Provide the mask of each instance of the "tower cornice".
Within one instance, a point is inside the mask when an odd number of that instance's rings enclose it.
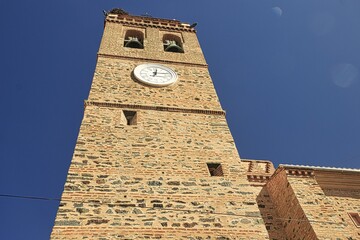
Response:
[[[196,30],[190,26],[191,25],[187,23],[183,23],[177,20],[173,20],[156,18],[139,16],[135,16],[123,14],[119,15],[119,14],[108,13],[105,19],[105,22],[121,23],[122,25],[127,26],[140,26],[158,28],[167,30],[182,31],[192,32],[196,33]]]

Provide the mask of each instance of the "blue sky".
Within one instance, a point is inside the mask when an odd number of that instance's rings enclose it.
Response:
[[[0,127],[0,194],[7,194],[59,198],[61,194],[72,155],[83,113],[83,101],[87,98],[96,61],[96,56],[103,29],[103,19],[102,10],[120,7],[135,15],[149,14],[155,17],[175,19],[190,23],[197,22],[198,37],[204,52],[217,91],[238,149],[242,158],[269,159],[276,165],[281,163],[360,168],[360,8],[360,0],[330,0],[276,1],[270,0],[184,1],[114,1],[107,0],[99,1],[80,0],[44,1],[0,1],[0,46],[1,54],[0,97],[1,109]],[[58,201],[30,200],[0,197],[0,239],[48,239],[58,206]]]

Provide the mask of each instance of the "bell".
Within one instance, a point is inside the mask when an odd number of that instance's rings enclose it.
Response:
[[[143,44],[139,41],[137,37],[127,37],[129,38],[124,41],[125,42],[124,46],[126,47],[133,48],[143,48]]]
[[[182,48],[182,47],[179,46],[176,42],[177,41],[170,40],[166,40],[166,42],[164,44],[165,51],[170,52],[177,52],[182,53],[184,52]]]

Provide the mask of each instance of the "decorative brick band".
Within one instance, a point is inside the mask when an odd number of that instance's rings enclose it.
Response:
[[[89,101],[85,101],[85,107],[88,106],[108,107],[113,108],[135,109],[145,110],[164,111],[172,112],[191,113],[203,114],[212,115],[220,115],[225,116],[226,112],[222,110],[208,110],[198,109],[178,108],[173,107],[155,106],[150,106],[142,105],[130,104],[110,103],[99,102]]]
[[[270,176],[262,175],[247,175],[247,177],[248,181],[253,182],[267,182],[270,178]]]
[[[123,56],[107,54],[99,53],[98,52],[97,56],[100,57],[118,59],[131,59],[131,60],[135,59],[137,60],[154,62],[163,63],[176,64],[192,66],[203,67],[208,67],[208,64],[191,63],[187,62],[175,61],[161,60],[149,58],[145,58],[135,57]]]
[[[286,169],[287,176],[288,175],[303,176],[310,176],[310,177],[314,176],[314,172],[315,171],[311,170],[306,169],[308,170],[292,169]]]
[[[246,160],[243,162],[249,162],[248,172],[253,172],[254,165],[255,163],[260,164],[265,164],[265,172],[263,173],[270,173],[270,171],[271,163],[267,161],[246,161]]]
[[[238,236],[260,236],[261,232],[260,230],[252,229],[244,229],[238,228],[234,229],[228,228],[224,228],[220,226],[214,227],[208,229],[195,227],[191,228],[190,226],[185,225],[185,227],[167,227],[159,228],[153,227],[151,228],[147,227],[140,228],[142,227],[115,226],[103,226],[93,224],[95,225],[85,226],[64,225],[62,226],[60,225],[54,226],[53,231],[61,236],[63,235],[68,238],[70,235],[71,237],[78,236],[94,236],[94,232],[98,236],[102,235],[109,236],[116,234],[137,234],[141,235],[145,234],[152,237],[158,239],[163,237],[161,236],[179,236],[175,234],[189,234],[190,236],[203,235],[219,236],[223,235]],[[224,239],[222,238],[216,238],[219,239]]]
[[[136,16],[126,15],[108,14],[105,20],[107,22],[122,23],[120,24],[127,25],[131,25],[151,27],[164,29],[169,30],[185,31],[190,32],[194,32],[195,34],[196,30],[195,29],[190,27],[190,25],[185,23],[181,23],[180,21],[174,20],[163,19],[147,17]]]

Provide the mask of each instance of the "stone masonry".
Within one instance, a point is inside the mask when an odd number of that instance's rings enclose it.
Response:
[[[84,115],[52,233],[50,239],[256,239],[336,239],[357,239],[359,231],[344,212],[347,205],[352,207],[351,211],[359,211],[359,189],[354,187],[355,191],[338,187],[324,187],[317,182],[314,170],[307,170],[305,174],[295,174],[283,167],[275,170],[271,161],[240,159],[215,90],[194,29],[180,21],[133,16],[121,12],[108,14],[105,19],[105,27],[89,97],[85,102]],[[157,63],[172,68],[179,77],[175,84],[165,87],[153,87],[138,82],[133,75],[134,67],[144,63]],[[182,41],[184,53],[164,52],[163,37],[169,33]],[[142,49],[123,47],[127,31],[138,31],[144,36]],[[216,172],[221,176],[211,176],[209,169],[212,163],[222,166]],[[333,229],[339,233],[332,235],[327,234]],[[326,182],[326,174],[318,174]],[[126,112],[132,112],[131,122]]]
[[[269,202],[269,196],[265,194],[261,200],[257,200],[261,188],[274,170],[272,164],[266,161],[253,163],[249,161],[242,163],[239,156],[209,74],[208,69],[194,30],[185,24],[175,21],[108,14],[89,98],[85,104],[85,112],[51,238],[56,239],[139,239],[144,238],[183,239],[229,239],[233,238],[254,239],[268,239],[268,233],[258,206],[258,201],[264,209]],[[175,70],[179,77],[176,84],[161,88],[150,87],[136,81],[132,72],[136,65],[149,62],[163,64]],[[174,33],[183,40],[184,53],[164,52],[161,38],[166,33]],[[128,29],[136,29],[144,33],[144,49],[127,48],[123,47],[124,37]],[[207,163],[221,163],[223,176],[210,176]],[[136,125],[127,125],[124,114],[127,111],[136,111]],[[252,171],[257,174],[247,176]]]
[[[350,212],[360,212],[360,171],[355,171],[343,169],[326,169],[306,167],[286,166],[280,166],[267,184],[267,189],[278,214],[281,219],[288,219],[282,223],[288,239],[359,239],[360,235],[360,228],[355,227],[348,214]]]

